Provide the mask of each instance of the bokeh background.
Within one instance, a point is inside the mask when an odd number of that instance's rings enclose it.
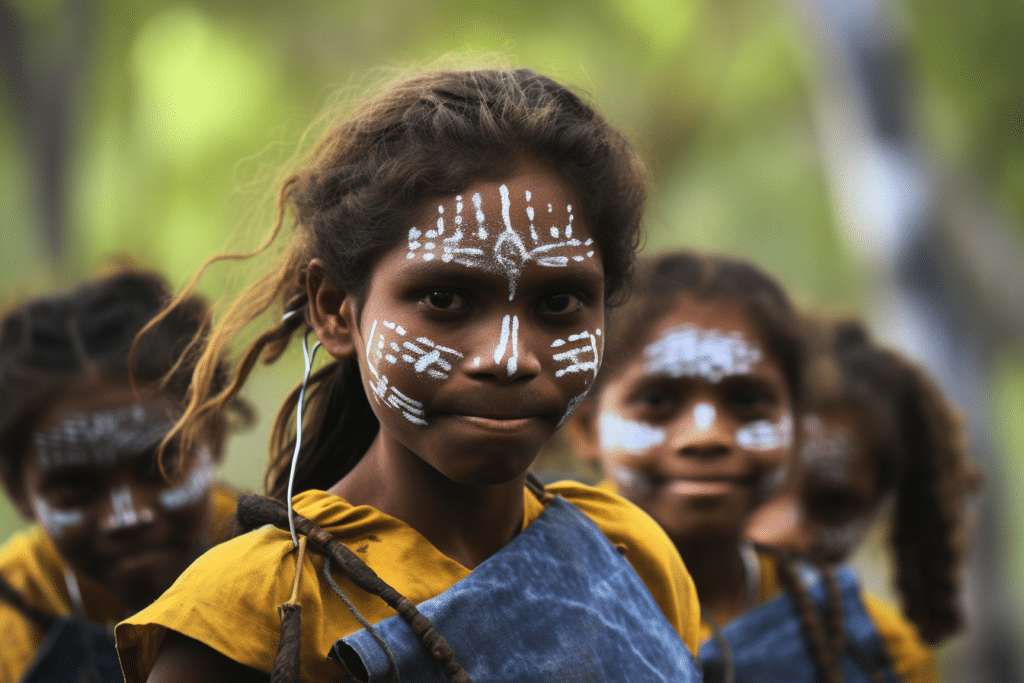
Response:
[[[970,630],[941,651],[945,678],[951,681],[1022,680],[1024,581],[1024,181],[1024,5],[1006,0],[615,0],[569,1],[370,0],[269,2],[262,0],[0,0],[0,293],[5,303],[76,282],[124,254],[163,271],[180,287],[212,253],[257,246],[269,225],[267,196],[281,167],[301,147],[303,132],[338,92],[358,93],[394,67],[428,63],[450,53],[532,67],[578,87],[635,140],[654,171],[656,189],[648,219],[647,250],[676,245],[698,246],[750,257],[771,270],[809,307],[862,314],[880,336],[925,363],[968,414],[974,451],[987,476],[987,490],[977,503],[978,529],[968,591]],[[234,438],[225,465],[226,477],[244,487],[260,486],[270,417],[301,371],[295,354],[252,381],[249,393],[263,419],[253,432]],[[251,271],[222,265],[205,277],[201,288],[215,299],[237,291]],[[888,583],[883,549],[875,542],[857,558],[871,585],[884,592]],[[0,502],[1,536],[25,524]]]

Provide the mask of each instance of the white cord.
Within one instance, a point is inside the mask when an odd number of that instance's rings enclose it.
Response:
[[[319,340],[315,343],[311,353],[308,347],[308,330],[302,340],[302,346],[304,358],[304,375],[296,408],[296,430],[295,445],[291,461],[287,492],[288,519],[290,531],[294,546],[298,547],[298,539],[294,522],[294,513],[292,503],[293,487],[299,453],[302,441],[302,425],[304,406],[304,397],[312,366],[313,359],[321,345]]]

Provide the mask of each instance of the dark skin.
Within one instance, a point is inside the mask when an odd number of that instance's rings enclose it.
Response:
[[[554,346],[585,330],[596,331],[604,324],[604,270],[596,245],[578,249],[560,266],[540,265],[537,258],[521,260],[511,279],[507,265],[491,260],[478,265],[409,257],[412,248],[404,237],[380,257],[361,296],[335,285],[322,261],[313,258],[308,267],[309,321],[326,351],[336,359],[357,357],[367,395],[382,426],[376,438],[354,469],[327,490],[354,505],[369,505],[408,524],[445,555],[471,570],[504,546],[520,531],[523,521],[523,492],[527,468],[566,415],[567,406],[593,382],[593,370],[564,372],[568,362],[555,358]],[[552,207],[554,225],[572,223],[567,207],[578,202],[556,173],[544,166],[526,163],[515,175],[502,181],[476,181],[457,196],[427,202],[420,225],[431,225],[441,205],[446,216],[458,215],[461,199],[480,193],[490,242],[469,237],[463,245],[490,253],[499,234],[511,230],[522,244],[533,246],[524,198],[528,193],[535,207]],[[177,634],[167,636],[149,681],[267,680],[267,676],[230,661],[204,644]],[[424,338],[436,347],[455,351],[444,374],[431,377],[411,363],[390,362],[370,351],[409,341],[422,347]],[[375,392],[385,374],[391,387],[419,407],[417,413],[404,412]],[[586,222],[576,215],[573,236],[580,245],[592,237]],[[502,220],[502,191],[507,201],[508,224]]]
[[[737,435],[754,422],[780,423],[792,410],[789,392],[780,363],[765,350],[760,331],[742,306],[728,301],[695,299],[682,294],[675,308],[650,325],[650,331],[639,349],[684,326],[736,334],[761,352],[761,359],[750,367],[715,380],[700,376],[678,376],[657,367],[645,353],[638,352],[602,385],[601,393],[573,419],[577,448],[585,458],[598,461],[604,473],[614,480],[620,493],[645,510],[663,527],[677,547],[695,583],[701,607],[719,623],[726,623],[749,607],[743,560],[739,551],[745,523],[758,504],[758,484],[788,458],[789,443],[750,447]]]

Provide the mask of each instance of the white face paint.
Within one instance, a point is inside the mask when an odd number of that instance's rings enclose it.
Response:
[[[390,384],[383,370],[389,365],[410,365],[417,374],[437,380],[448,379],[453,368],[452,363],[463,358],[463,354],[458,351],[436,343],[425,337],[419,337],[413,340],[403,327],[392,322],[374,320],[366,346],[366,357],[368,369],[372,375],[371,386],[376,400],[382,404],[400,411],[408,420],[416,424],[425,425],[423,404],[407,396]]]
[[[39,469],[45,470],[57,467],[91,466],[106,467],[114,465],[118,460],[135,457],[158,443],[173,426],[174,422],[166,408],[162,406],[145,404],[136,404],[112,410],[81,413],[73,416],[49,429],[33,434]]]
[[[582,372],[592,372],[595,379],[600,365],[600,358],[598,340],[602,331],[598,328],[593,334],[588,331],[583,331],[577,334],[569,335],[567,340],[557,339],[550,346],[557,349],[552,358],[559,363],[563,363],[567,366],[558,370],[555,374],[556,378],[560,378],[567,374],[572,374]]]
[[[702,402],[693,407],[693,418],[695,429],[699,432],[707,431],[714,423],[716,416],[715,408],[711,404]]]
[[[792,418],[787,414],[776,422],[761,420],[749,423],[737,430],[735,435],[736,443],[740,446],[749,450],[762,451],[772,451],[790,447],[792,440]]]
[[[663,444],[666,438],[666,430],[645,423],[628,420],[611,411],[607,411],[600,416],[598,424],[599,438],[602,450],[611,453],[623,453],[633,455],[641,455],[650,449]]]
[[[587,396],[589,390],[585,390],[585,391],[571,399],[564,414],[560,419],[556,426],[556,429],[564,425],[569,418],[575,411]]]
[[[509,377],[513,376],[518,368],[518,338],[519,320],[517,316],[504,315],[499,341],[494,350],[494,364],[500,364],[507,351],[509,355],[506,368]]]
[[[716,383],[729,376],[748,373],[763,358],[759,346],[746,341],[739,332],[723,333],[717,330],[707,330],[691,325],[682,325],[669,329],[656,341],[644,348],[645,370],[653,374],[663,374],[674,378],[685,377],[700,377],[710,382]]]
[[[104,526],[107,531],[120,530],[150,523],[156,518],[154,512],[148,508],[136,509],[130,487],[125,486],[111,490],[111,513],[104,522]]]
[[[52,509],[43,499],[37,498],[32,501],[33,510],[36,518],[51,537],[56,538],[61,538],[68,529],[79,527],[84,522],[84,513],[82,509],[77,507],[65,509]]]
[[[810,414],[803,418],[802,425],[805,440],[801,448],[801,458],[806,463],[806,467],[827,483],[838,485],[846,483],[851,468],[855,466],[858,458],[858,452],[848,432],[844,428],[826,425],[816,415]]]
[[[161,506],[168,511],[175,510],[192,505],[203,499],[208,493],[212,485],[214,477],[212,458],[209,448],[205,444],[199,448],[198,461],[184,481],[175,487],[171,487],[159,492],[158,499]]]
[[[573,237],[573,220],[572,205],[566,205],[567,223],[563,225],[552,222],[546,231],[535,226],[536,212],[530,204],[532,193],[526,191],[524,212],[530,223],[530,246],[512,227],[512,201],[507,185],[503,184],[499,188],[503,228],[493,239],[487,229],[482,196],[475,192],[471,199],[475,210],[476,230],[463,229],[464,221],[462,215],[463,204],[461,195],[456,195],[456,215],[451,222],[454,227],[450,231],[445,222],[443,206],[439,206],[436,228],[424,232],[415,226],[408,231],[408,259],[420,258],[427,262],[437,258],[446,263],[451,262],[466,266],[504,274],[508,281],[510,302],[514,299],[516,289],[524,264],[531,261],[539,265],[549,267],[565,267],[571,261],[581,262],[596,255],[592,239],[581,241]],[[549,220],[554,221],[553,209],[549,203]]]

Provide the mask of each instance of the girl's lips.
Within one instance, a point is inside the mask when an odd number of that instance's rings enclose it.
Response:
[[[514,418],[500,418],[486,417],[474,415],[455,415],[458,419],[485,430],[500,433],[509,433],[521,430],[530,425],[536,418],[532,417]]]
[[[667,480],[663,485],[663,489],[670,494],[685,496],[703,496],[708,497],[728,495],[741,488],[746,488],[753,484],[750,478],[687,479],[680,479]]]

